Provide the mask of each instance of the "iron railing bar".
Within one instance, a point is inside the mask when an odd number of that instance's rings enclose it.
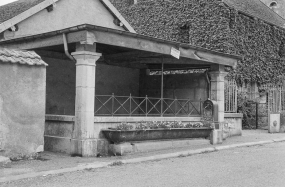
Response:
[[[105,102],[103,103],[100,99],[96,97],[95,99],[97,99],[102,105],[102,106],[98,108],[95,112],[95,113],[99,112],[99,109],[100,111],[103,107],[107,108],[105,109],[110,112],[111,115],[113,113],[108,109],[106,105],[111,99],[111,97]]]
[[[119,104],[120,106],[116,109],[118,110],[115,110],[114,114],[122,108],[123,109],[128,113],[129,112],[124,106],[129,100],[131,98],[128,98],[125,102],[121,103],[118,99],[115,98],[115,99]]]
[[[187,102],[184,104],[182,104],[178,102],[178,104],[182,107],[178,110],[177,114],[178,113],[182,110],[184,110],[185,113],[189,112],[187,111],[186,111],[184,107],[189,103],[191,102]]]
[[[131,112],[132,114],[135,110],[140,109],[144,112],[145,112],[141,107],[142,103],[146,100],[144,99],[143,101],[138,104],[134,99],[133,102],[138,106]]]
[[[148,102],[148,98],[146,94],[146,108],[145,113],[147,118],[147,114]]]
[[[112,95],[97,95],[94,97],[112,97]],[[145,97],[138,97],[132,96],[132,98],[139,99],[145,99]],[[114,95],[114,97],[129,98],[129,96],[118,96]],[[176,99],[170,98],[163,98],[165,100],[170,100],[174,101]],[[162,98],[149,97],[147,98],[150,99],[160,99]],[[189,101],[187,100],[189,99],[178,99],[176,100],[183,101]],[[189,100],[190,102],[198,102],[195,100]]]
[[[159,113],[161,112],[155,107],[159,104],[160,100],[158,101],[154,104],[149,100],[149,101],[152,106],[153,107],[149,110],[148,114],[154,109]]]
[[[190,103],[192,106],[197,112],[198,113],[200,113],[198,109],[197,111],[197,109],[190,101]]]
[[[173,104],[175,101],[175,100],[170,104],[169,104],[164,100],[163,100],[167,107],[166,110],[163,111],[162,115],[164,115],[167,110],[168,112],[168,108],[169,109],[173,112],[171,113],[175,115],[175,112],[170,108]]]
[[[194,108],[192,108],[192,109],[189,113],[188,115],[190,116],[192,114],[194,110]]]
[[[194,102],[198,102],[187,99],[181,99],[163,98],[165,99],[150,97],[138,97],[128,96],[130,97],[122,96],[116,96],[113,94],[111,95],[96,95],[95,97],[97,102],[98,102],[100,107],[95,111],[95,116],[107,116],[110,114],[113,116],[124,116],[127,114],[117,114],[120,109],[124,111],[131,116],[142,116],[146,115],[153,116],[173,116],[171,115],[180,116],[190,116],[186,114],[190,111],[186,109],[191,105],[193,107],[191,113],[195,112],[199,113],[198,109],[195,107]],[[161,111],[157,108],[160,103],[165,104],[166,107],[167,108]],[[107,114],[98,114],[102,109],[106,109]],[[110,111],[107,105],[112,101],[112,111]],[[102,101],[102,97],[108,97],[106,101]],[[135,114],[137,110],[143,113],[140,114]],[[144,111],[143,104],[146,104],[147,107]],[[137,103],[137,99],[141,99],[143,100]],[[173,107],[176,103],[175,112]],[[116,103],[120,105],[116,108]],[[123,102],[120,100],[124,98],[125,99]],[[150,103],[143,103],[148,101]],[[125,105],[129,103],[128,107]],[[171,112],[168,115],[167,112]],[[149,105],[150,109],[148,110]],[[185,115],[183,114],[185,111]],[[133,105],[134,102],[134,107]]]
[[[141,106],[143,103],[143,101],[144,103],[146,99],[144,97],[144,99],[141,103],[140,101],[140,105],[139,103],[138,105],[137,102],[133,100],[136,105],[137,104],[137,107],[132,111],[132,113],[139,108],[140,109],[144,112],[145,115],[145,111],[141,108]]]

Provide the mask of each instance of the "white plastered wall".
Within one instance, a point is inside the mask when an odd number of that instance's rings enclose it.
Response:
[[[5,31],[4,35],[5,39],[17,38],[26,36],[39,34],[68,28],[79,25],[85,24],[89,24],[113,29],[122,30],[126,30],[119,26],[118,26],[113,23],[114,19],[113,15],[109,12],[99,0],[61,0],[56,3],[56,6],[53,11],[49,12],[45,9],[41,11],[27,19],[23,21],[18,24],[19,30],[15,32]]]

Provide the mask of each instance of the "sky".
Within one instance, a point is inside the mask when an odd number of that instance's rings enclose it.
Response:
[[[0,6],[6,4],[16,1],[17,0],[0,0]]]

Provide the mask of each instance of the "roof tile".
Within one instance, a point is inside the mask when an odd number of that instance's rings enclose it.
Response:
[[[30,65],[42,65],[47,66],[47,64],[43,61],[39,55],[32,51],[22,51],[13,49],[1,48],[0,49],[0,61],[7,63],[16,63]]]

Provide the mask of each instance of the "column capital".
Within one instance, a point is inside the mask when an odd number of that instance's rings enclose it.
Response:
[[[100,53],[93,52],[87,51],[79,51],[71,53],[72,57],[73,55],[75,59],[76,57],[76,59],[81,57],[82,59],[82,56],[91,58],[94,57],[92,58],[96,57],[94,58],[98,57],[99,58],[103,55]]]
[[[76,65],[94,65],[95,67],[96,63],[96,61],[103,55],[100,53],[93,52],[87,51],[76,51],[78,52],[74,52],[70,54],[75,58],[77,62],[76,61]]]
[[[229,73],[228,72],[222,71],[211,71],[209,72],[208,72],[211,78],[211,81],[224,81],[225,76]]]

